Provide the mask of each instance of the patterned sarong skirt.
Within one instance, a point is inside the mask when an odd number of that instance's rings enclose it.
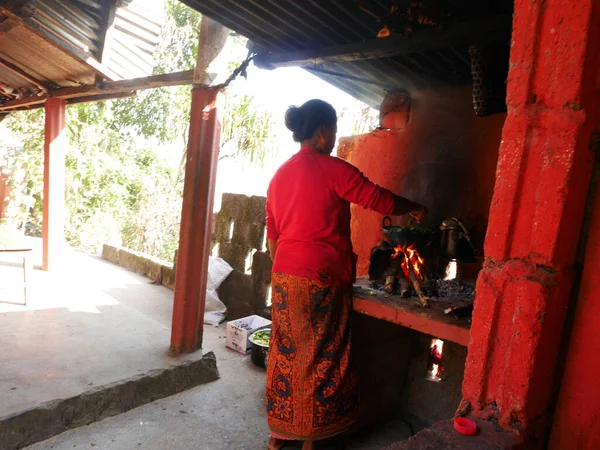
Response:
[[[272,311],[273,321],[267,371],[266,401],[268,422],[273,436],[297,440],[315,440],[324,439],[345,432],[354,425],[358,411],[358,378],[351,359],[351,342],[350,319],[352,305],[351,286],[344,287],[333,284],[324,276],[319,281],[290,275],[274,273],[272,279]]]

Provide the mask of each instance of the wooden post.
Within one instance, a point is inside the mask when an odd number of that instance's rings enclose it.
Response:
[[[194,74],[189,138],[187,152],[179,247],[178,251],[172,327],[171,353],[192,352],[202,347],[202,337],[211,235],[211,225],[218,155],[220,144],[220,121],[218,115],[218,105],[221,94],[219,90],[206,88],[210,81],[207,72],[208,66],[220,52],[224,46],[228,35],[228,30],[204,16],[201,23],[200,40],[196,70]]]
[[[52,269],[60,257],[64,243],[64,184],[65,162],[65,118],[66,102],[60,99],[50,98],[46,103],[44,158],[44,186],[43,209],[43,228],[42,232],[43,242],[43,260],[42,269],[47,271]]]

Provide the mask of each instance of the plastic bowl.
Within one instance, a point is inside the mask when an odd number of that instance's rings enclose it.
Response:
[[[477,426],[475,422],[469,419],[459,417],[454,419],[454,429],[461,434],[468,436],[474,435],[477,431]]]

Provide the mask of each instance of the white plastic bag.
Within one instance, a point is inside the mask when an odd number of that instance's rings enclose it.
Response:
[[[214,258],[209,255],[209,265],[207,285],[206,302],[204,318],[204,323],[210,325],[217,326],[225,320],[226,312],[226,306],[220,300],[216,291],[233,270],[233,269],[227,262],[220,258]]]

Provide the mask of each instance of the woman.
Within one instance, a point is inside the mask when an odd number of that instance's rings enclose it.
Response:
[[[337,116],[333,106],[321,100],[312,100],[299,107],[290,107],[286,114],[286,125],[293,133],[294,140],[301,143],[301,150],[280,167],[270,183],[267,199],[267,234],[269,250],[274,260],[272,282],[272,336],[268,361],[266,404],[271,437],[268,449],[281,449],[287,440],[304,440],[303,450],[313,449],[315,441],[328,438],[347,431],[354,424],[358,410],[358,379],[351,360],[350,312],[356,260],[350,237],[350,204],[354,203],[386,215],[412,214],[418,221],[424,216],[425,208],[372,183],[356,167],[341,159],[330,156],[336,142]]]

